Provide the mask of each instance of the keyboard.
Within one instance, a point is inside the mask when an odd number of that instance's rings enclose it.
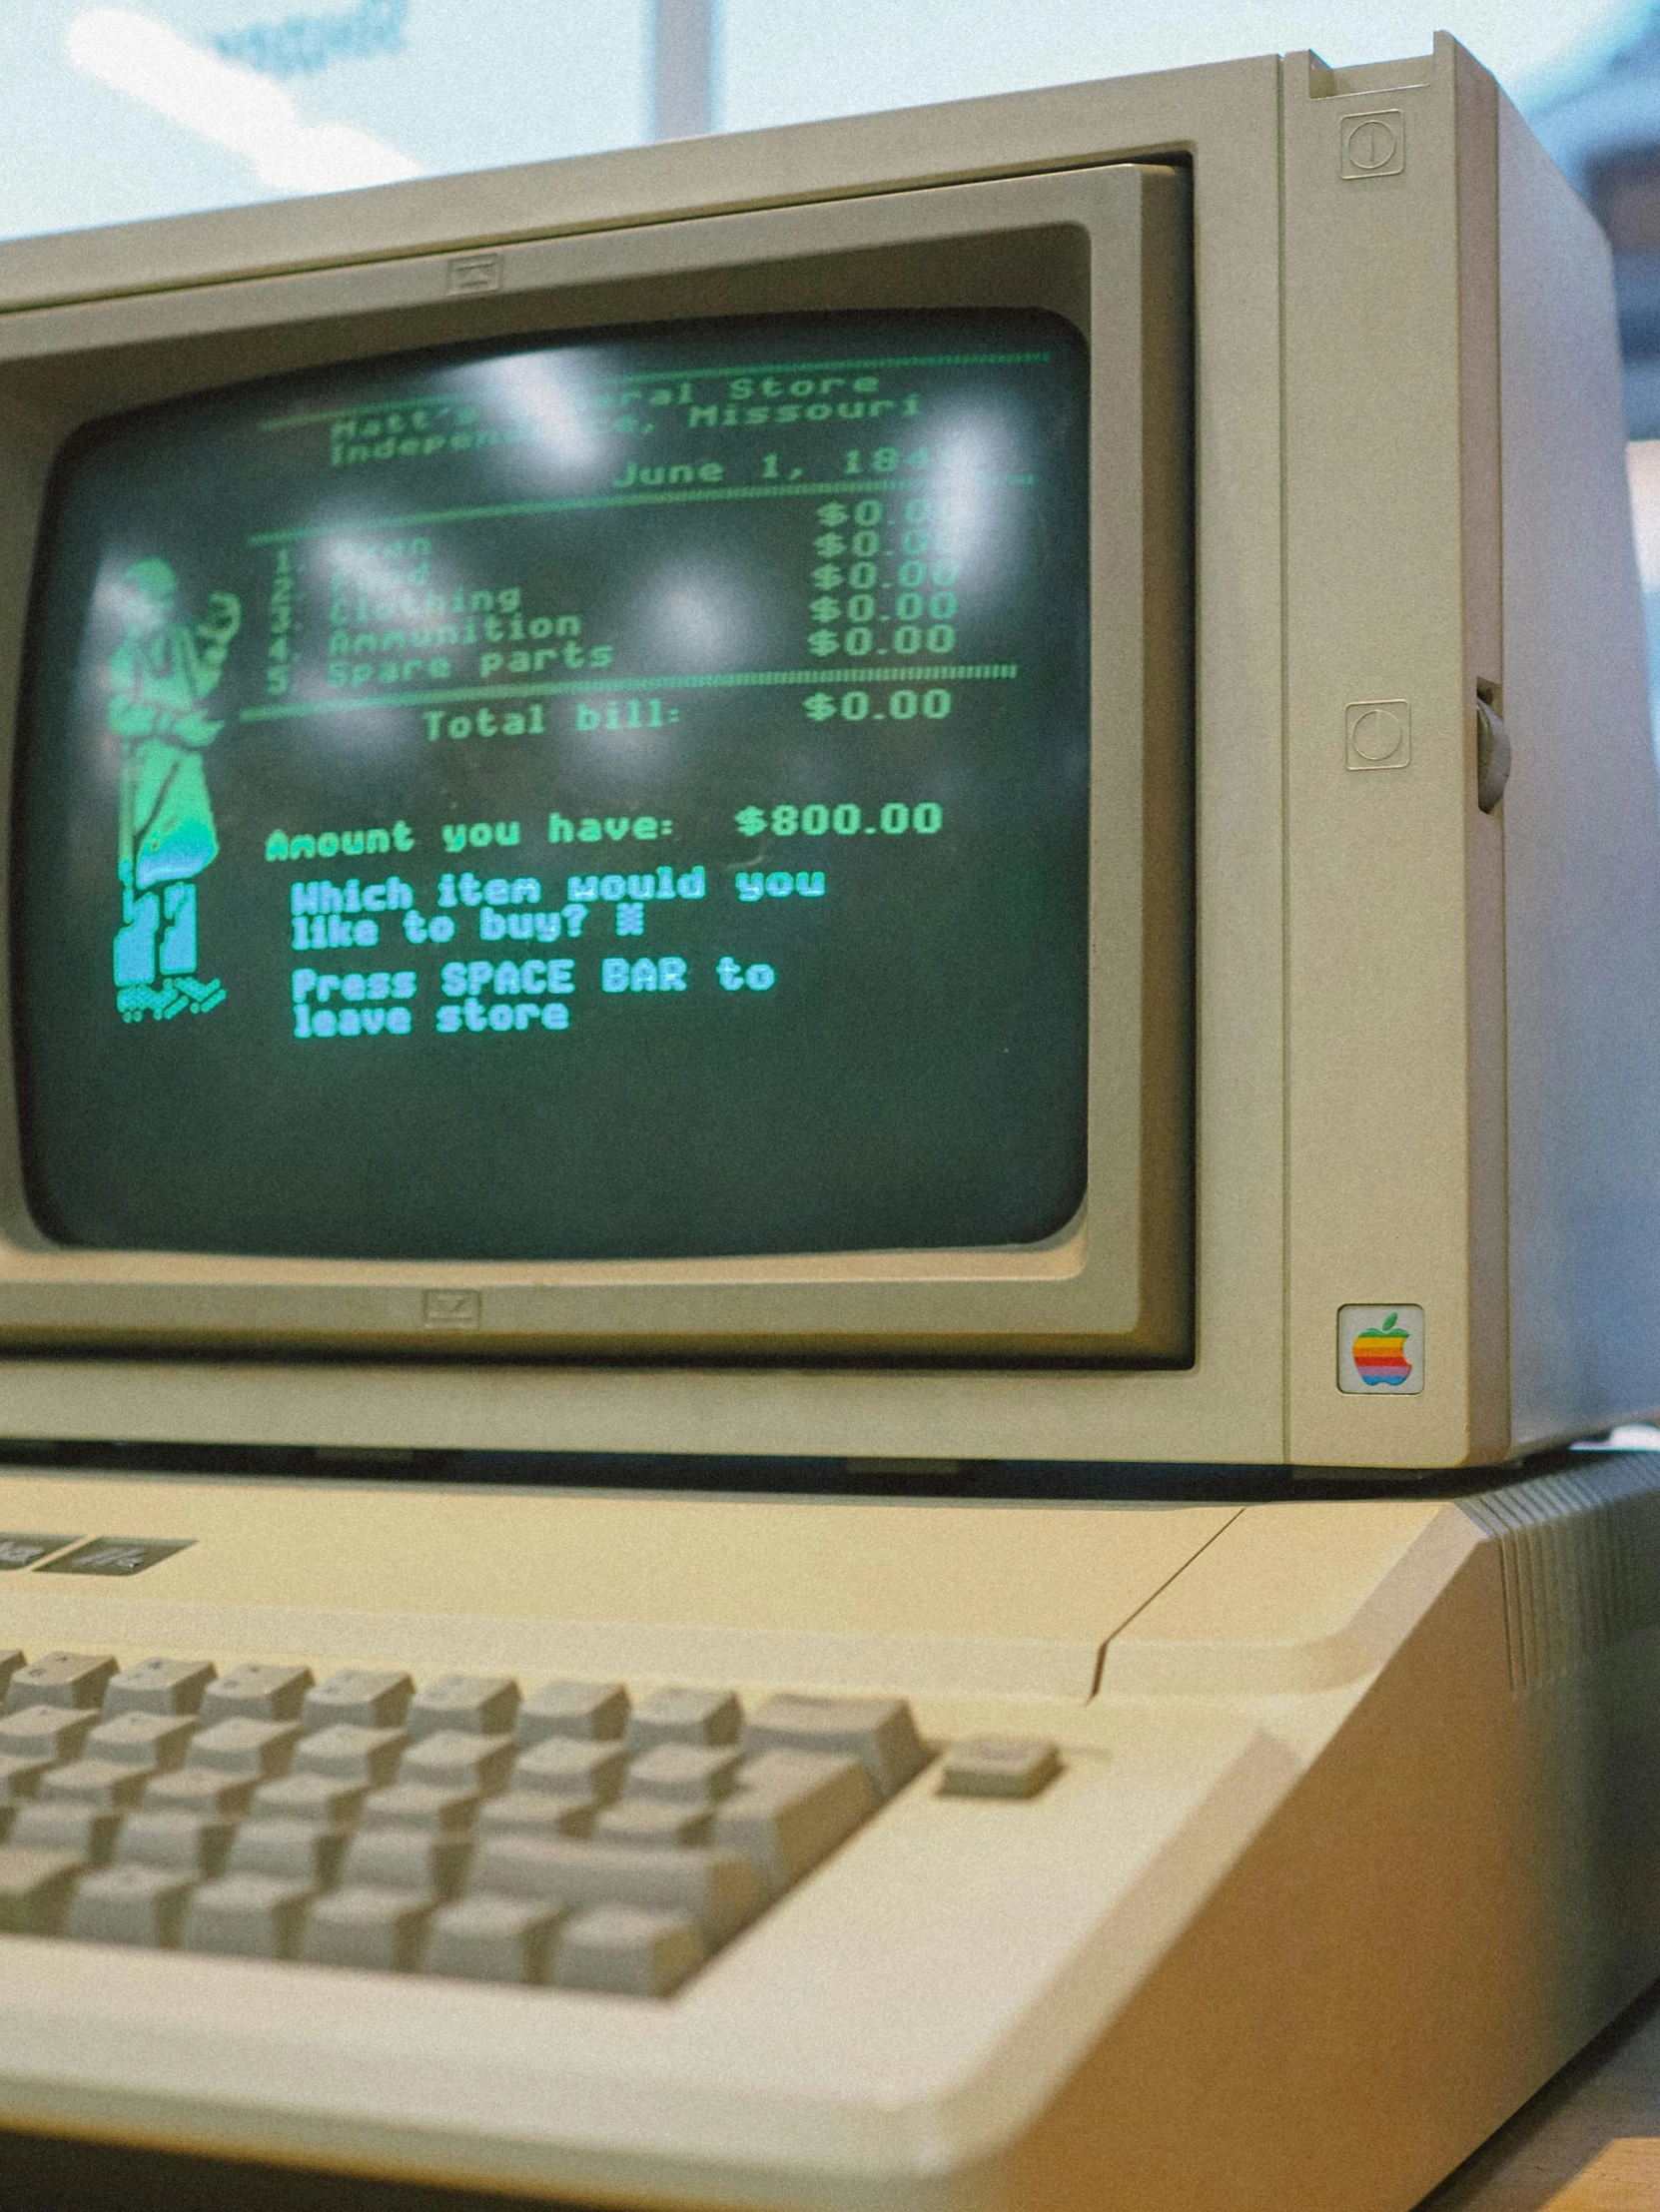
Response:
[[[401,1670],[317,1672],[302,1664],[151,1656],[123,1667],[107,1653],[0,1651],[0,1932],[665,1999],[903,1791],[916,1785],[957,1797],[1034,1798],[1061,1772],[1056,1746],[1033,1738],[972,1739],[943,1749],[923,1743],[904,1699],[771,1696],[746,1709],[732,1690],[557,1680],[526,1690],[508,1677],[449,1674],[419,1684]]]

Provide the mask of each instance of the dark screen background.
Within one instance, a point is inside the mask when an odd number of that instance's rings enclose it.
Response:
[[[381,361],[195,398],[84,432],[58,466],[33,607],[14,844],[14,996],[30,1199],[46,1232],[72,1245],[347,1257],[561,1259],[1010,1244],[1058,1231],[1083,1198],[1085,1125],[1088,719],[1086,354],[1075,332],[1049,316],[916,314],[713,323],[603,341]]]

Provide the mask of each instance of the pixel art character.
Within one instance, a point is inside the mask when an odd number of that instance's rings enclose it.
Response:
[[[112,944],[117,1006],[124,1020],[169,1019],[182,1012],[207,1013],[226,999],[222,982],[198,978],[197,876],[216,858],[219,847],[202,757],[224,725],[204,718],[199,705],[216,688],[243,615],[238,597],[222,590],[209,594],[207,614],[194,624],[177,616],[178,580],[166,561],[145,558],[125,570],[126,629],[109,665],[109,729],[122,741],[118,849],[123,919]]]

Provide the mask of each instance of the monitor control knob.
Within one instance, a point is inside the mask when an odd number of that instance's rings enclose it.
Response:
[[[1504,722],[1485,700],[1478,699],[1476,707],[1477,737],[1477,803],[1482,812],[1492,814],[1502,797],[1511,772],[1512,747]]]

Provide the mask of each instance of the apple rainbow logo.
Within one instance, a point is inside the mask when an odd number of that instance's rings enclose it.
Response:
[[[1391,1311],[1380,1325],[1362,1330],[1353,1339],[1351,1355],[1355,1369],[1368,1387],[1380,1384],[1397,1387],[1411,1376],[1412,1364],[1405,1356],[1406,1331],[1398,1327],[1398,1314]]]

